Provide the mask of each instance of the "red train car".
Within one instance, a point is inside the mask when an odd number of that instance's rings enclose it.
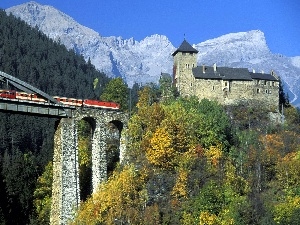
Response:
[[[121,106],[117,103],[113,102],[102,101],[86,99],[83,102],[83,106],[93,107],[106,108],[115,109],[119,109],[120,107]]]
[[[0,90],[0,96],[1,98],[16,99],[16,96],[17,92],[13,90]]]

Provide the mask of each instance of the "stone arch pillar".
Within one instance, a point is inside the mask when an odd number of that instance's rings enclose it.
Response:
[[[119,149],[120,153],[120,164],[122,164],[126,163],[126,154],[125,156],[126,150],[127,136],[126,132],[127,130],[127,126],[123,126],[122,132],[121,130],[120,133],[120,145]]]
[[[107,129],[106,125],[102,120],[98,119],[96,119],[95,129],[94,129],[92,141],[92,177],[93,193],[95,193],[100,183],[107,180],[107,168],[106,151],[106,147]]]
[[[62,118],[59,122],[54,137],[54,145],[53,168],[52,200],[51,212],[50,217],[50,224],[56,225],[67,224],[69,220],[73,220],[75,212],[79,205],[80,199],[79,178],[78,151],[77,128],[75,120],[71,118]]]

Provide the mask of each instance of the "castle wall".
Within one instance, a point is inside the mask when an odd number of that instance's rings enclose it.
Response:
[[[278,111],[279,107],[279,81],[276,82],[272,81],[258,80],[254,80],[253,83],[253,91],[255,98],[256,99],[262,102],[263,102],[264,106],[265,106],[273,112]]]
[[[217,101],[221,104],[226,105],[234,104],[244,100],[252,100],[259,101],[263,102],[264,106],[268,108],[272,111],[277,111],[279,102],[278,93],[278,82],[267,81],[261,80],[257,84],[257,80],[251,81],[232,81],[222,80],[200,79],[195,79],[194,85],[185,91],[190,93],[190,95],[196,95],[200,100],[204,98]]]
[[[215,100],[221,104],[233,104],[241,100],[248,99],[252,99],[256,97],[253,94],[253,88],[252,81],[233,81],[223,80],[197,79],[195,83],[195,89],[194,94],[201,99],[205,98]]]

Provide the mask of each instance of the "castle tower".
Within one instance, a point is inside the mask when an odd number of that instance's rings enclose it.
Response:
[[[172,54],[174,62],[173,69],[173,83],[176,87],[178,91],[181,96],[187,96],[193,93],[194,93],[194,89],[193,85],[195,80],[191,69],[197,66],[197,55],[198,51],[194,48],[185,40],[184,40],[178,49]]]

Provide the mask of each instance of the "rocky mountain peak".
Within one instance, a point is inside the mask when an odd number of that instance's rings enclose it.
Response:
[[[77,35],[83,33],[93,36],[99,36],[99,34],[91,29],[81,25],[77,23],[74,19],[60,11],[51,6],[47,5],[42,5],[34,1],[31,1],[26,3],[12,7],[6,10],[7,13],[11,13],[17,17],[23,20],[31,26],[33,27],[37,27],[44,33],[54,40],[60,38],[60,36],[65,35],[71,36]]]
[[[198,59],[199,61],[203,61],[209,63],[218,62],[224,65],[234,62],[242,62],[254,60],[258,58],[265,57],[269,56],[271,53],[267,45],[265,37],[263,32],[259,30],[252,30],[252,31],[227,34],[216,38],[205,41],[194,46],[199,50]]]

